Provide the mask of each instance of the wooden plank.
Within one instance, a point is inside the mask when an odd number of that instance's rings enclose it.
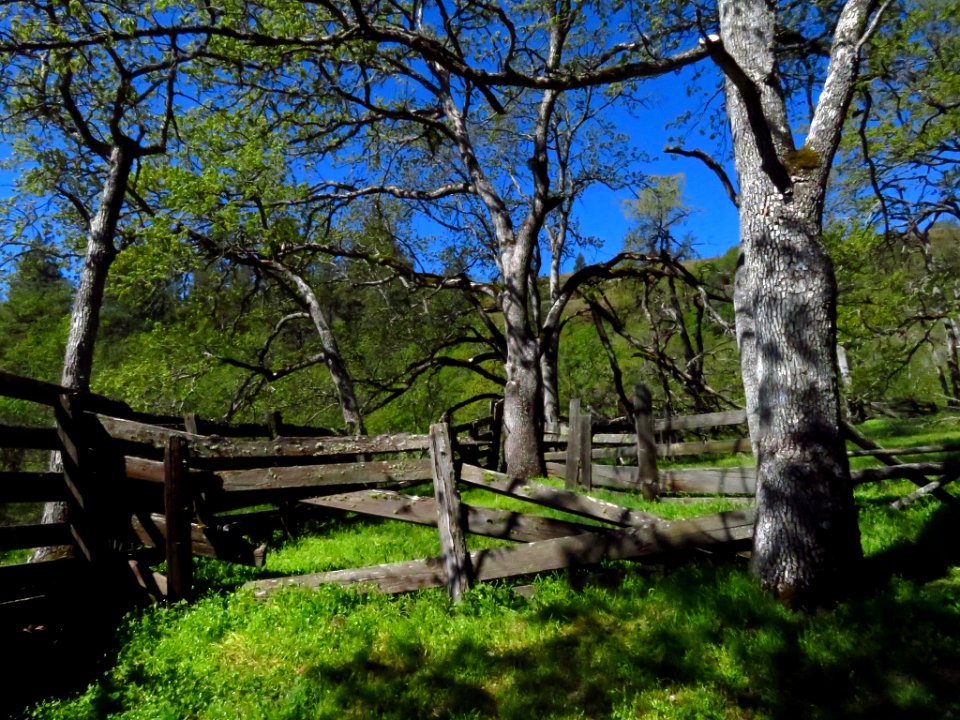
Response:
[[[660,486],[662,492],[715,495],[750,496],[755,495],[755,468],[716,468],[712,469],[667,470],[660,471]],[[594,481],[595,486],[640,492],[637,467],[593,465]],[[563,467],[549,462],[546,469],[552,476],[559,476],[563,471]]]
[[[437,509],[438,526],[445,587],[452,600],[457,603],[470,588],[472,571],[466,548],[461,519],[460,498],[456,483],[451,434],[449,424],[438,423],[430,426],[431,459],[434,493]]]
[[[166,527],[165,546],[167,566],[168,597],[174,601],[189,598],[192,593],[193,567],[192,562],[191,521],[193,513],[193,501],[186,477],[186,466],[188,455],[187,443],[184,438],[174,436],[169,438],[164,460],[164,514]]]
[[[374,436],[344,437],[283,437],[265,440],[250,440],[198,435],[181,431],[98,414],[98,419],[108,434],[113,438],[121,441],[145,444],[155,448],[164,448],[171,437],[180,437],[189,440],[192,458],[232,458],[293,457],[297,458],[415,451],[428,449],[428,438],[424,435],[402,434]]]
[[[536,483],[511,480],[504,475],[465,464],[461,469],[461,482],[465,484],[584,517],[624,527],[643,526],[662,519],[654,515],[633,510],[614,504]]]
[[[523,513],[485,508],[461,503],[461,521],[467,533],[522,542],[529,542],[595,531],[593,526]],[[435,500],[426,497],[406,495],[392,491],[380,490],[365,490],[318,498],[310,498],[300,501],[311,505],[347,511],[422,525],[435,526],[437,522],[437,508]]]
[[[251,491],[318,488],[325,486],[375,485],[402,482],[432,480],[430,459],[398,459],[400,460],[269,468],[251,470],[221,471],[213,474],[222,481],[223,490],[228,493]]]
[[[60,501],[66,499],[66,489],[62,473],[46,472],[0,472],[0,503],[23,502],[39,502]]]
[[[130,411],[129,406],[122,402],[87,392],[77,392],[59,385],[0,371],[0,396],[33,402],[54,407],[59,404],[61,396],[70,396],[75,404],[86,409],[97,409],[102,412],[113,412],[121,415]]]
[[[753,453],[749,438],[735,438],[737,439],[660,444],[656,445],[658,457],[667,457],[671,458],[689,456],[709,454],[720,454]],[[596,460],[611,459],[628,459],[633,460],[636,456],[635,446],[625,444],[617,446],[594,447],[591,454],[592,459]],[[566,457],[566,452],[545,452],[545,461],[564,461]],[[600,437],[610,436],[594,436],[595,440]],[[622,437],[636,438],[631,435]]]
[[[0,551],[31,548],[68,545],[72,540],[69,523],[50,523],[48,524],[31,524],[0,526]]]
[[[0,448],[34,449],[47,450],[58,450],[60,446],[55,428],[20,427],[16,426],[0,425]]]
[[[884,450],[881,446],[871,439],[865,436],[848,423],[843,421],[841,427],[846,438],[864,449],[877,450]],[[956,508],[960,507],[960,500],[943,488],[934,488],[930,494],[950,507]],[[903,465],[902,460],[897,455],[878,454],[877,459],[888,466]],[[907,479],[921,487],[925,487],[927,483],[925,477],[914,476]]]
[[[667,419],[659,419],[654,422],[654,432],[664,432],[674,430],[693,430],[747,424],[746,411],[741,409],[724,411],[694,415],[680,416]]]
[[[153,571],[147,564],[135,559],[129,559],[128,564],[135,581],[150,603],[157,603],[166,600],[168,596],[168,584],[166,576],[158,572]]]
[[[904,463],[877,468],[865,468],[851,471],[851,477],[855,485],[891,479],[906,479],[925,486],[927,476],[947,475],[960,470],[960,461],[954,460],[953,461],[929,463]]]
[[[0,395],[5,397],[28,401],[53,406],[57,404],[59,395],[70,392],[63,387],[55,384],[15,375],[11,373],[0,371]]]
[[[95,464],[90,461],[90,453],[87,443],[87,427],[83,425],[85,414],[78,410],[76,397],[64,393],[59,398],[54,410],[61,447],[60,457],[63,469],[64,484],[67,490],[68,520],[76,547],[88,562],[103,566],[107,564],[113,554],[111,539],[106,535],[109,525],[104,513],[108,504],[104,501],[105,487],[94,479]]]
[[[746,424],[746,414],[744,410],[729,411],[689,416],[681,416],[668,419],[659,419],[654,421],[654,432],[664,432],[672,430],[692,430]],[[594,444],[621,445],[635,444],[636,440],[636,434],[614,433],[602,433],[593,435]]]
[[[957,472],[953,472],[927,484],[924,486],[890,504],[892,509],[902,510],[910,506],[922,498],[935,492],[943,488],[947,485],[955,481],[960,476]]]
[[[753,453],[749,438],[735,438],[737,439],[661,444],[657,445],[657,452],[660,457],[676,457],[709,454],[720,454]]]
[[[751,508],[688,520],[672,522],[661,521],[644,527],[591,533],[471,553],[476,580],[486,581],[526,575],[577,566],[591,565],[607,559],[632,559],[649,558],[691,549],[715,549],[742,543],[752,538],[755,515]],[[345,585],[369,585],[385,593],[405,592],[442,585],[444,581],[440,559],[432,559],[291,577],[248,582],[244,587],[253,590],[257,597],[265,597],[280,588],[293,586],[314,587],[329,583]]]
[[[960,452],[960,443],[948,443],[943,444],[901,448],[881,448],[865,449],[848,451],[848,457],[854,457],[869,456],[878,457],[883,456],[888,457],[896,455],[904,455],[902,456],[941,453]]]
[[[243,565],[262,567],[266,556],[266,545],[254,546],[235,533],[225,532],[215,527],[206,526],[196,523],[190,524],[191,551],[193,555],[212,558]],[[165,547],[167,535],[167,522],[164,515],[154,513],[149,515],[147,526],[137,517],[132,518],[132,527],[137,536],[144,545],[152,548]]]
[[[80,564],[76,559],[69,558],[40,562],[0,566],[0,601],[8,601],[45,593],[57,588],[74,583],[79,575]]]
[[[753,496],[756,491],[756,470],[752,467],[747,468],[724,468],[665,470],[660,471],[660,486],[662,492],[712,495]],[[597,475],[607,479],[613,479],[621,487],[637,487],[639,483],[635,468],[623,467],[595,466]]]

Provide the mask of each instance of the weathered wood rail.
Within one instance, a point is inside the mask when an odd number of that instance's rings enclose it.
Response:
[[[253,435],[188,416],[180,419],[139,414],[117,401],[0,373],[0,394],[50,406],[57,420],[54,428],[0,427],[0,446],[61,452],[63,472],[0,472],[0,503],[66,501],[70,510],[67,522],[0,527],[0,551],[56,546],[69,548],[69,557],[47,562],[0,566],[0,617],[30,618],[30,608],[68,597],[78,583],[93,583],[103,592],[155,600],[189,599],[193,592],[193,555],[261,567],[268,549],[245,538],[242,529],[300,507],[438,526],[440,558],[252,583],[257,595],[290,585],[365,584],[393,593],[442,584],[457,599],[472,582],[531,574],[613,558],[642,559],[691,548],[738,549],[751,539],[753,516],[749,509],[674,522],[582,494],[592,486],[664,494],[750,496],[756,491],[753,468],[657,469],[656,456],[750,451],[743,439],[656,444],[654,433],[739,425],[746,419],[741,411],[669,419],[635,418],[633,433],[594,432],[592,420],[573,406],[569,435],[549,435],[546,441],[567,450],[547,457],[566,459],[566,463],[547,462],[549,473],[565,480],[566,490],[534,482],[516,482],[497,472],[499,435],[496,417],[462,426],[469,436],[455,438],[446,422],[432,427],[429,435],[397,434],[374,437],[341,437],[283,423],[276,414],[268,424],[242,426]],[[853,472],[854,483],[907,477],[920,487],[900,502],[907,504],[926,494],[955,501],[943,488],[960,475],[960,461],[905,463],[895,456],[954,451],[947,445],[889,450],[854,434],[850,437],[887,465]],[[531,506],[566,513],[566,519],[469,505],[460,500],[460,487],[501,494]],[[518,545],[477,553],[467,553],[463,535],[471,533],[513,541]],[[407,495],[397,491],[427,482],[433,485],[433,497]],[[598,457],[631,457],[637,466],[593,464]],[[235,511],[267,505],[276,510]],[[165,561],[165,575],[154,569]]]

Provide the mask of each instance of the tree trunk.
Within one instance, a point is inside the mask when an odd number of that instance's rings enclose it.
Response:
[[[865,20],[867,3],[848,3],[839,19],[828,78],[808,140],[812,145],[803,168],[790,163],[796,156],[774,57],[774,8],[764,0],[723,0],[720,4],[721,47],[711,52],[726,74],[726,93],[740,192],[741,250],[735,288],[737,331],[752,440],[757,458],[757,518],[752,565],[763,587],[789,604],[808,606],[832,599],[848,583],[861,556],[856,512],[841,426],[836,354],[836,285],[831,261],[823,247],[821,221],[827,176],[851,89],[839,86],[855,76],[856,54],[848,34],[856,40]]]
[[[544,422],[546,427],[552,429],[558,429],[560,424],[558,378],[559,332],[550,333],[543,348],[540,361],[544,401]]]
[[[86,391],[90,388],[94,351],[107,276],[116,254],[114,239],[117,225],[122,208],[133,160],[133,156],[119,147],[114,147],[111,152],[107,177],[104,184],[98,209],[88,228],[87,243],[79,284],[73,301],[70,326],[61,376],[61,385],[72,390]],[[41,523],[66,522],[68,510],[65,502],[51,502],[44,505]],[[42,561],[64,554],[62,549],[49,547],[36,549],[31,558],[32,562]],[[50,457],[50,469],[54,472],[62,471],[60,455],[55,451]]]
[[[743,363],[744,377],[753,374],[756,389],[754,414],[760,432],[755,439],[758,472],[757,495],[758,517],[754,540],[753,567],[764,587],[789,603],[811,604],[834,592],[850,579],[851,570],[860,558],[859,531],[844,443],[840,430],[840,405],[836,363],[836,289],[831,262],[820,241],[820,225],[798,204],[784,205],[779,198],[767,196],[761,208],[744,200],[742,243],[753,280],[749,302],[755,312],[756,357]]]
[[[327,316],[312,287],[299,275],[281,264],[270,261],[266,264],[280,274],[293,284],[301,298],[307,306],[308,312],[320,339],[325,362],[336,390],[341,411],[348,433],[353,434],[365,434],[365,428],[363,419],[352,378],[344,362]]]
[[[559,322],[555,330],[546,334],[546,339],[541,350],[541,373],[543,386],[544,408],[544,423],[547,428],[559,428],[560,414],[558,364],[560,341],[560,327]],[[549,302],[551,309],[559,299],[561,290],[560,275],[561,258],[566,236],[566,222],[561,218],[561,225],[558,231],[552,232],[547,228],[551,244],[551,257],[549,277]]]
[[[516,479],[545,474],[542,449],[543,419],[543,403],[539,343],[528,316],[527,280],[529,269],[529,259],[522,240],[502,244],[501,261],[504,285],[500,300],[506,330],[507,352],[505,367],[506,381],[504,391],[504,452],[508,474]]]

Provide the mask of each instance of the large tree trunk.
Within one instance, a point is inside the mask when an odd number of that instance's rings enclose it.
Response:
[[[108,174],[101,194],[100,205],[88,228],[87,243],[79,284],[73,302],[70,327],[61,376],[61,385],[72,390],[86,391],[90,388],[94,351],[107,276],[116,254],[114,238],[134,157],[119,147],[113,147],[110,158]],[[41,523],[63,523],[67,518],[67,504],[62,502],[45,503]],[[36,563],[64,553],[63,549],[47,547],[34,551],[31,560]],[[62,469],[59,452],[51,453],[50,470],[59,473]]]
[[[543,406],[539,343],[528,314],[527,278],[529,273],[529,243],[518,240],[512,243],[502,243],[501,261],[504,285],[500,300],[506,330],[507,354],[505,366],[506,382],[504,390],[504,454],[509,476],[519,478],[545,474],[542,449],[543,417]]]
[[[849,97],[838,84],[855,76],[856,55],[846,34],[839,52],[836,43],[831,63],[841,62],[846,73],[830,74],[809,140],[816,146],[804,155],[795,152],[774,58],[774,8],[765,0],[723,0],[720,4],[721,47],[712,52],[726,74],[726,94],[740,188],[741,253],[735,287],[736,320],[751,436],[757,459],[757,519],[752,567],[765,588],[789,604],[809,605],[833,598],[850,579],[861,554],[856,512],[842,434],[836,358],[836,286],[831,262],[822,244],[821,219],[827,176]],[[847,3],[836,30],[857,37],[865,19],[867,4]],[[847,11],[856,4],[861,15],[850,18]]]

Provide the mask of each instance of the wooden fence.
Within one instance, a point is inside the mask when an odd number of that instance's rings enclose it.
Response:
[[[190,598],[194,555],[257,566],[264,563],[266,547],[246,540],[244,530],[264,517],[263,505],[274,507],[271,518],[290,508],[353,513],[437,526],[440,540],[438,558],[251,583],[259,595],[290,584],[310,586],[325,582],[370,584],[386,591],[404,591],[444,584],[455,599],[474,581],[517,576],[613,558],[640,559],[689,548],[739,548],[752,537],[753,512],[749,508],[674,523],[576,492],[597,485],[661,494],[673,492],[753,494],[753,470],[737,468],[687,471],[657,469],[656,454],[715,451],[718,442],[656,444],[654,433],[743,424],[742,411],[657,421],[648,416],[634,419],[634,433],[594,432],[593,423],[573,407],[567,432],[546,437],[545,442],[563,450],[564,463],[547,466],[571,485],[563,490],[542,484],[513,481],[487,466],[497,466],[500,426],[495,417],[457,428],[467,434],[457,437],[446,422],[432,426],[429,435],[400,434],[371,437],[341,437],[284,424],[278,416],[265,426],[224,427],[204,424],[196,418],[161,418],[136,413],[121,403],[87,393],[71,393],[58,386],[0,373],[0,395],[52,406],[57,424],[50,428],[0,427],[0,446],[60,451],[63,471],[0,473],[0,503],[65,501],[70,509],[66,522],[0,527],[0,551],[66,545],[70,556],[45,562],[0,566],[0,622],[37,616],[35,608],[72,600],[78,586],[97,596],[149,600]],[[858,481],[907,476],[923,487],[912,495],[931,494],[953,500],[942,488],[960,474],[957,463],[901,463],[892,450],[879,449],[861,436],[858,441],[888,465],[859,472]],[[557,520],[532,513],[502,511],[462,504],[458,487],[488,490],[589,521]],[[518,545],[468,554],[463,537],[467,532],[512,540]],[[632,447],[638,466],[594,465],[596,450],[626,456]],[[398,491],[424,482],[433,484],[433,497],[404,494]],[[242,432],[270,437],[241,437]]]

